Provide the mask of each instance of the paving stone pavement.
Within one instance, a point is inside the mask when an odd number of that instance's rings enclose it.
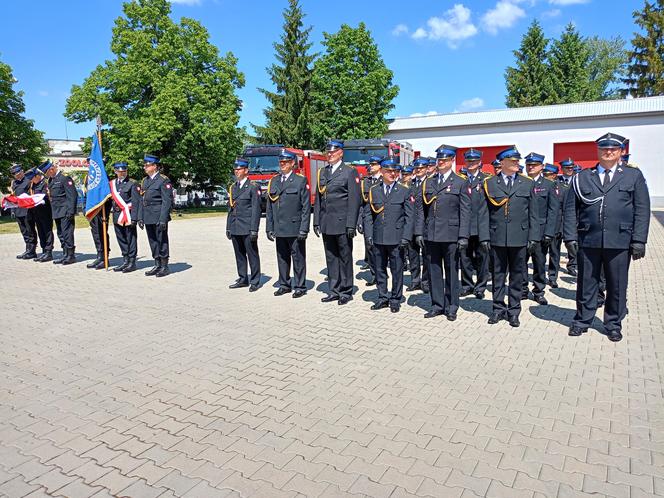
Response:
[[[360,281],[355,300],[344,307],[320,303],[321,291],[313,290],[301,300],[272,296],[276,272],[274,246],[260,235],[265,285],[255,294],[226,288],[236,278],[231,246],[225,238],[223,217],[172,222],[170,229],[174,274],[164,279],[146,278],[142,271],[127,275],[86,269],[84,259],[92,259],[92,242],[88,229],[76,230],[79,263],[66,267],[15,260],[22,247],[19,235],[0,235],[0,496],[133,497],[426,497],[637,497],[664,495],[664,408],[662,384],[664,373],[664,229],[653,217],[647,258],[632,265],[625,339],[616,345],[594,330],[580,338],[568,338],[566,327],[573,313],[574,295],[569,277],[563,277],[561,288],[548,293],[549,307],[526,303],[520,329],[486,324],[491,302],[464,297],[457,322],[423,319],[427,297],[411,294],[399,314],[368,309],[377,292]],[[322,242],[312,236],[308,243],[311,286],[324,289]],[[139,234],[141,268],[151,267],[144,231]],[[118,263],[118,248],[112,235],[112,262]],[[362,256],[358,238],[354,256]]]

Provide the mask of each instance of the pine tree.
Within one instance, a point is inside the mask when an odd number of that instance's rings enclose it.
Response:
[[[558,104],[593,101],[601,99],[601,95],[591,81],[589,63],[592,56],[587,42],[580,35],[572,23],[566,26],[565,30],[559,39],[553,41],[548,57],[548,71],[550,79],[548,83],[546,104]]]
[[[393,101],[400,89],[393,82],[393,72],[385,65],[377,46],[365,24],[361,22],[356,29],[344,24],[337,33],[332,34],[324,33],[324,41],[325,53],[315,62],[312,83],[313,107],[315,113],[313,119],[314,144],[320,148],[329,137],[345,139],[382,137],[387,131],[388,127],[386,119],[387,113],[394,108]]]
[[[622,94],[630,94],[635,97],[644,97],[660,95],[664,95],[664,0],[657,0],[653,3],[646,0],[644,7],[641,11],[634,11],[633,16],[636,24],[646,32],[642,34],[635,33],[632,43],[633,48],[628,55],[630,60],[627,70],[627,77],[622,80],[626,87]]]
[[[523,36],[519,50],[513,52],[516,59],[516,67],[507,67],[505,74],[506,86],[507,90],[506,105],[511,108],[542,105],[547,101],[546,82],[548,78],[546,62],[548,41],[544,36],[541,26],[538,21],[534,20],[525,35]]]
[[[264,126],[252,125],[263,143],[281,143],[287,146],[302,148],[311,148],[312,133],[311,128],[311,97],[310,92],[312,64],[317,55],[308,53],[312,45],[309,41],[310,27],[303,29],[304,14],[299,4],[299,0],[289,0],[289,6],[284,11],[284,32],[281,37],[281,41],[273,44],[276,54],[277,64],[272,64],[267,70],[276,88],[275,92],[264,89],[258,89],[269,100],[269,107],[264,110],[266,121]]]

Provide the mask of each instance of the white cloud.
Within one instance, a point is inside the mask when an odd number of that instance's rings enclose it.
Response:
[[[437,115],[439,113],[436,111],[431,110],[433,111],[429,111],[426,113],[418,113],[420,112],[414,113],[409,115],[409,117],[421,117]]]
[[[512,27],[518,19],[526,16],[525,11],[510,0],[500,0],[493,9],[491,9],[482,16],[482,23],[485,30],[492,34],[496,34],[499,30]]]
[[[409,31],[408,26],[404,24],[397,24],[392,31],[392,35],[395,36],[399,36],[402,34],[408,33]]]
[[[542,13],[542,18],[546,19],[551,18],[557,17],[561,14],[561,10],[559,9],[552,9]]]
[[[40,90],[39,92],[38,90],[38,95],[42,97],[47,97],[49,94],[49,92],[44,90]]]
[[[427,38],[434,41],[445,40],[451,48],[457,48],[460,42],[477,34],[478,30],[471,20],[471,10],[462,4],[455,4],[453,8],[446,11],[443,17],[431,17],[427,22],[428,30],[424,28],[419,28],[411,35],[415,39]]]
[[[201,0],[171,0],[169,1],[173,4],[179,4],[192,6],[195,5],[199,5],[201,4]]]
[[[560,5],[562,6],[589,3],[588,2],[591,0],[549,0],[549,3],[555,5]]]
[[[478,109],[484,107],[485,103],[483,99],[479,97],[476,97],[462,101],[460,105],[454,112],[466,112]]]

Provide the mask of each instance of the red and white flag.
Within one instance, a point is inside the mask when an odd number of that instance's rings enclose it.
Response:
[[[18,196],[12,195],[5,196],[2,200],[2,209],[19,208],[31,208],[45,203],[44,198],[46,194],[37,194],[31,195],[24,193]]]

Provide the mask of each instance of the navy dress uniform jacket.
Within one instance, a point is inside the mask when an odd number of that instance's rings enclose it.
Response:
[[[49,179],[48,184],[48,189],[51,205],[52,215],[53,219],[70,218],[75,216],[78,194],[73,181],[70,177],[63,174],[59,171],[55,176]]]
[[[306,177],[292,172],[285,182],[281,182],[281,174],[274,176],[268,186],[266,216],[267,232],[274,232],[277,237],[296,237],[301,233],[308,233],[310,222],[311,207],[309,189]]]
[[[533,182],[530,178],[517,174],[511,190],[509,190],[501,175],[493,176],[484,180],[484,190],[487,197],[487,205],[489,212],[489,224],[490,242],[492,246],[501,247],[526,247],[529,241],[539,241],[540,221],[533,186]]]
[[[468,176],[466,188],[469,192],[471,203],[469,235],[478,237],[480,241],[489,241],[488,222],[488,211],[486,205],[486,199],[483,192],[483,181],[491,176],[487,173],[479,171],[472,180]]]
[[[456,243],[460,238],[469,238],[470,216],[470,200],[465,179],[452,171],[447,180],[439,182],[437,174],[425,180],[422,185],[422,194],[418,200],[415,225],[415,235],[422,235],[425,241],[436,242]]]
[[[566,199],[570,191],[568,184],[561,180],[559,180],[555,182],[557,187],[553,190],[558,200],[558,212],[555,229],[555,235],[561,235],[563,231],[564,208]]]
[[[370,190],[369,198],[364,221],[365,231],[373,240],[374,244],[383,245],[399,245],[402,239],[409,240],[413,238],[414,224],[414,213],[415,201],[408,186],[394,182],[390,194],[386,195],[384,190],[385,186],[381,184],[374,185]]]
[[[29,194],[31,184],[31,180],[24,176],[21,180],[12,179],[10,191],[12,195],[18,196],[22,194]],[[22,208],[18,207],[13,209],[14,215],[17,217],[24,217],[28,215],[28,208]]]
[[[317,186],[314,208],[314,215],[313,226],[319,226],[322,233],[326,235],[344,235],[349,228],[355,229],[362,201],[361,196],[359,176],[355,168],[342,162],[333,174],[331,164],[318,171]]]
[[[127,177],[126,177],[118,184],[117,179],[112,180],[116,185],[117,191],[120,196],[127,204],[131,203],[130,213],[132,221],[137,221],[138,217],[139,207],[141,203],[140,187],[136,181]],[[114,200],[112,209],[114,225],[118,223],[119,216],[122,211]]]
[[[563,237],[565,241],[578,241],[580,248],[628,249],[631,242],[647,243],[650,218],[650,199],[645,179],[639,169],[617,165],[614,170],[611,182],[604,190],[601,184],[597,167],[584,170],[578,173],[565,202],[564,215]],[[584,197],[589,203],[582,200],[580,196]]]
[[[228,189],[230,195],[226,229],[232,235],[243,236],[250,235],[250,232],[258,232],[260,223],[261,211],[261,191],[259,186],[246,179],[240,188],[235,181]]]
[[[539,229],[536,240],[541,241],[546,236],[553,238],[555,235],[559,209],[560,208],[558,196],[556,194],[556,183],[541,176],[538,179],[533,181],[533,192],[535,197],[539,219]]]
[[[168,177],[162,174],[157,174],[154,178],[144,177],[141,184],[140,191],[142,198],[139,204],[138,219],[148,225],[155,225],[159,223],[166,223],[171,220],[170,213],[173,201],[173,194],[172,185]]]

